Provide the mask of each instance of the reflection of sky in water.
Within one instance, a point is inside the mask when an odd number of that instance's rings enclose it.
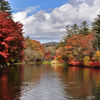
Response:
[[[50,73],[46,74],[42,74],[42,76],[40,80],[40,83],[35,86],[34,87],[33,83],[31,83],[27,86],[23,87],[25,88],[22,92],[21,90],[21,95],[22,95],[20,99],[23,100],[66,100],[66,98],[64,98],[65,96],[63,89],[63,86],[60,84],[62,84],[59,78],[55,77],[55,74],[51,73],[53,74],[48,74]]]
[[[0,71],[0,100],[41,100],[100,100],[100,69],[89,68],[71,67],[52,66],[48,65],[41,65],[37,66],[31,65],[21,65],[19,66],[15,65],[17,66],[8,67],[2,70],[1,68]]]
[[[99,91],[99,87],[98,89],[96,88],[100,86],[99,82],[100,70],[85,68],[71,67],[65,68],[67,67],[56,66],[44,65],[46,66],[36,67],[27,67],[24,69],[23,78],[23,85],[19,88],[21,88],[21,95],[20,99],[23,100],[58,100],[81,99],[96,99],[95,92]],[[96,98],[100,98],[99,96]]]

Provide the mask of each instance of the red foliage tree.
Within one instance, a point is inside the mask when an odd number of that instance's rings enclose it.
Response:
[[[50,58],[50,52],[45,52],[45,56],[46,60],[49,60]]]
[[[98,61],[93,61],[89,62],[89,67],[100,67],[100,62]]]
[[[15,22],[10,18],[8,13],[4,12],[0,12],[0,61],[2,61],[2,60],[6,62],[9,61],[11,61],[13,59],[22,60],[24,55],[23,49],[25,48],[24,42],[23,31],[22,33],[23,29],[22,30],[23,25],[21,23],[17,22]]]

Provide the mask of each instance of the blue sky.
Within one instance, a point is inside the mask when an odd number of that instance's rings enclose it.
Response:
[[[11,3],[12,7],[19,8],[23,8],[21,9],[26,8],[32,6],[41,6],[42,9],[48,9],[54,7],[52,8],[59,7],[67,2],[67,0],[48,0],[50,1],[46,0],[15,0],[17,1],[13,0],[10,0],[10,5]]]
[[[42,43],[54,41],[59,41],[61,40],[60,36],[61,38],[62,33],[64,33],[66,25],[72,25],[75,23],[77,23],[79,26],[81,22],[86,21],[87,21],[90,25],[92,21],[93,22],[97,15],[100,11],[100,0],[8,0],[10,4],[13,11],[14,11],[13,14],[14,21],[19,21],[24,25],[23,28],[25,33],[24,36],[28,36],[32,39],[34,39],[39,41]]]
[[[10,0],[9,2],[14,12],[22,11],[27,8],[30,7],[35,7],[39,6],[38,10],[37,8],[36,11],[33,12],[35,13],[40,10],[45,10],[53,9],[57,7],[59,7],[64,4],[67,3],[68,0],[48,0],[50,1],[46,0]],[[50,11],[51,11],[52,10],[50,10]]]

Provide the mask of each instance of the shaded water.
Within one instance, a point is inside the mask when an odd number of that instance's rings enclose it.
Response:
[[[100,100],[100,70],[98,69],[87,68],[71,67],[52,66],[48,65],[49,64],[41,65],[37,65],[35,66],[31,64],[26,64],[28,65],[21,65],[11,66],[4,69],[0,69],[0,100]]]

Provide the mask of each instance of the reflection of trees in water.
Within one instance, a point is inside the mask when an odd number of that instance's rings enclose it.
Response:
[[[91,85],[92,83],[92,89],[91,87],[92,91],[92,95],[93,93],[95,97],[95,100],[100,100],[100,70],[97,69],[93,70],[95,69],[91,69],[91,71],[90,75],[92,76],[91,81],[92,79]]]
[[[18,97],[18,100],[25,91],[23,90],[27,90],[27,86],[29,90],[34,89],[34,88],[39,86],[41,87],[41,83],[45,82],[45,86],[44,84],[43,87],[47,86],[46,89],[50,88],[52,90],[46,90],[47,92],[49,91],[49,93],[53,91],[54,92],[60,93],[56,90],[60,90],[65,98],[72,99],[72,100],[75,99],[90,100],[94,99],[95,100],[99,100],[100,98],[100,70],[98,69],[87,68],[71,67],[70,67],[52,66],[47,64],[43,65],[37,65],[35,66],[31,64],[26,64],[28,65],[21,65],[17,66],[7,67],[4,71],[0,70],[0,99],[3,100],[12,100]],[[58,86],[57,84],[56,82],[58,82]],[[52,95],[54,94],[52,93],[51,93]],[[43,90],[39,90],[41,91]],[[49,94],[48,96],[50,96]],[[37,92],[38,94],[38,91]],[[2,98],[4,99],[1,99]]]
[[[24,85],[27,85],[32,84],[30,85],[35,86],[37,84],[39,84],[41,77],[41,76],[43,73],[43,66],[42,68],[39,64],[39,66],[32,64],[28,64],[24,66],[24,70],[23,79]]]
[[[55,73],[61,74],[59,76],[61,82],[62,82],[61,86],[62,84],[64,88],[64,94],[65,92],[66,96],[65,98],[80,99],[91,99],[95,98],[96,99],[100,99],[100,70],[97,69],[85,68],[73,67],[75,66],[71,67],[65,67],[57,66],[59,67],[55,66],[57,67],[53,67]]]
[[[21,92],[20,87],[22,79],[22,75],[20,74],[23,74],[23,66],[17,67],[18,66],[14,66],[10,67],[12,66],[8,67],[3,71],[1,72],[0,81],[0,99],[3,100],[14,100],[12,99],[20,97],[20,90]]]
[[[11,95],[8,90],[7,84],[8,78],[6,74],[4,73],[3,73],[0,79],[0,99],[3,100],[8,100],[6,99],[11,100],[12,99]]]
[[[0,79],[0,100],[2,99],[3,100],[11,100],[15,99],[19,100],[22,94],[23,90],[25,90],[28,85],[33,86],[37,85],[38,84],[39,84],[41,77],[41,76],[43,72],[43,66],[42,68],[39,64],[39,66],[35,66],[31,64],[27,65],[19,65],[11,66],[6,68],[2,74],[2,70],[0,70],[0,76],[1,74]]]

